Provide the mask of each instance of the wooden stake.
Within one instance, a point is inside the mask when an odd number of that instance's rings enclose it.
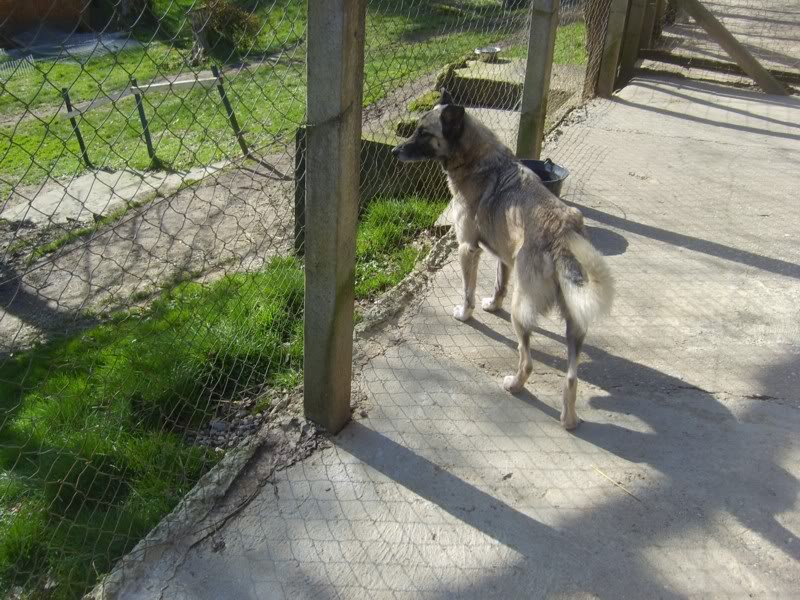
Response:
[[[149,130],[149,126],[143,106],[142,96],[138,93],[134,92],[134,96],[137,110],[139,115],[143,130],[143,134],[145,139],[148,153],[151,163],[154,162],[156,157]],[[130,80],[132,88],[138,88],[137,80],[133,78]]]
[[[82,158],[87,168],[92,168],[93,166],[90,161],[85,143],[79,128],[79,126],[75,116],[70,116],[70,122],[74,133],[77,139],[81,153]],[[62,88],[61,92],[63,100],[64,100],[67,113],[71,113],[73,109],[67,88]]]

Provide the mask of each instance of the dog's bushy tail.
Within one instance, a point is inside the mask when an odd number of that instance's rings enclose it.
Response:
[[[566,233],[565,242],[562,247],[563,251],[556,256],[556,273],[565,305],[576,325],[584,332],[588,330],[588,326],[599,317],[609,313],[613,302],[614,290],[613,278],[603,257],[586,238],[576,232]]]

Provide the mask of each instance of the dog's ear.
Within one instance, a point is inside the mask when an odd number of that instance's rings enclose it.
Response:
[[[448,104],[443,107],[440,116],[443,136],[451,143],[457,141],[463,132],[465,115],[465,110],[463,106],[452,104]]]
[[[454,104],[453,98],[450,93],[443,86],[440,91],[441,91],[441,96],[438,104],[443,106],[448,105]]]

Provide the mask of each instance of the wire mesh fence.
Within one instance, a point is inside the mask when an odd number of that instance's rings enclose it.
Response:
[[[796,35],[800,22],[800,7],[791,0],[766,1],[762,0],[714,0],[702,2],[702,6],[731,33],[736,40],[767,70],[791,92],[796,93],[800,86],[800,43]],[[657,34],[652,53],[645,53],[645,58],[658,60],[661,65],[649,61],[648,68],[659,70],[670,70],[664,64],[671,64],[684,69],[692,69],[698,74],[706,74],[705,78],[713,80],[727,74],[741,77],[736,83],[752,86],[752,81],[745,77],[732,58],[709,33],[694,20],[678,1],[663,2],[664,9],[658,12],[654,27]]]
[[[143,537],[222,456],[265,422],[276,399],[297,390],[303,377],[303,199],[306,54],[306,0],[107,0],[98,2],[38,0],[0,14],[4,51],[0,56],[0,548],[0,591],[13,597],[77,598]],[[356,317],[382,293],[407,275],[444,229],[436,225],[449,199],[442,174],[434,164],[400,169],[388,152],[446,87],[510,146],[515,148],[532,10],[530,2],[491,0],[370,0],[367,5],[360,217],[356,255]],[[547,116],[551,122],[581,98],[587,62],[591,70],[608,2],[562,1]]]
[[[10,596],[78,598],[175,505],[209,467],[261,422],[274,395],[297,385],[302,364],[303,270],[293,251],[292,173],[293,131],[303,123],[305,107],[304,3],[152,2],[75,3],[76,13],[49,17],[60,3],[47,1],[33,21],[13,12],[4,16],[3,30],[12,45],[6,57],[33,68],[5,68],[2,83],[0,150],[2,253],[0,333],[0,447],[3,474],[0,483],[0,587]]]

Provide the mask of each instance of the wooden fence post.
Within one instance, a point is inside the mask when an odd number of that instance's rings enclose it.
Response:
[[[611,97],[615,87],[626,17],[630,0],[612,0],[609,15],[600,68],[597,83],[597,95],[601,97]]]
[[[305,180],[306,168],[306,129],[301,127],[295,132],[295,146],[294,179],[295,186],[294,201],[294,242],[295,252],[298,257],[304,256],[305,236],[305,218],[306,184]]]
[[[336,434],[350,418],[350,400],[352,369],[355,260],[355,241],[359,196],[361,113],[364,61],[365,0],[309,0],[308,6],[307,92],[305,242],[304,406],[306,416]]]
[[[646,0],[645,10],[642,25],[639,44],[639,49],[648,49],[652,47],[657,13],[657,0]]]
[[[534,0],[532,9],[528,45],[527,60],[521,104],[516,151],[517,157],[539,159],[544,133],[556,32],[558,24],[559,0]]]
[[[640,40],[646,8],[647,0],[631,0],[625,30],[620,58],[620,67],[618,77],[618,86],[632,78],[635,63],[638,56],[640,44]]]
[[[656,13],[654,27],[654,40],[660,39],[662,35],[663,27],[665,23],[667,6],[667,0],[656,0]]]
[[[587,63],[584,79],[582,96],[585,101],[597,95],[597,86],[609,17],[611,0],[585,0],[583,7],[584,18],[586,29],[586,41]]]

